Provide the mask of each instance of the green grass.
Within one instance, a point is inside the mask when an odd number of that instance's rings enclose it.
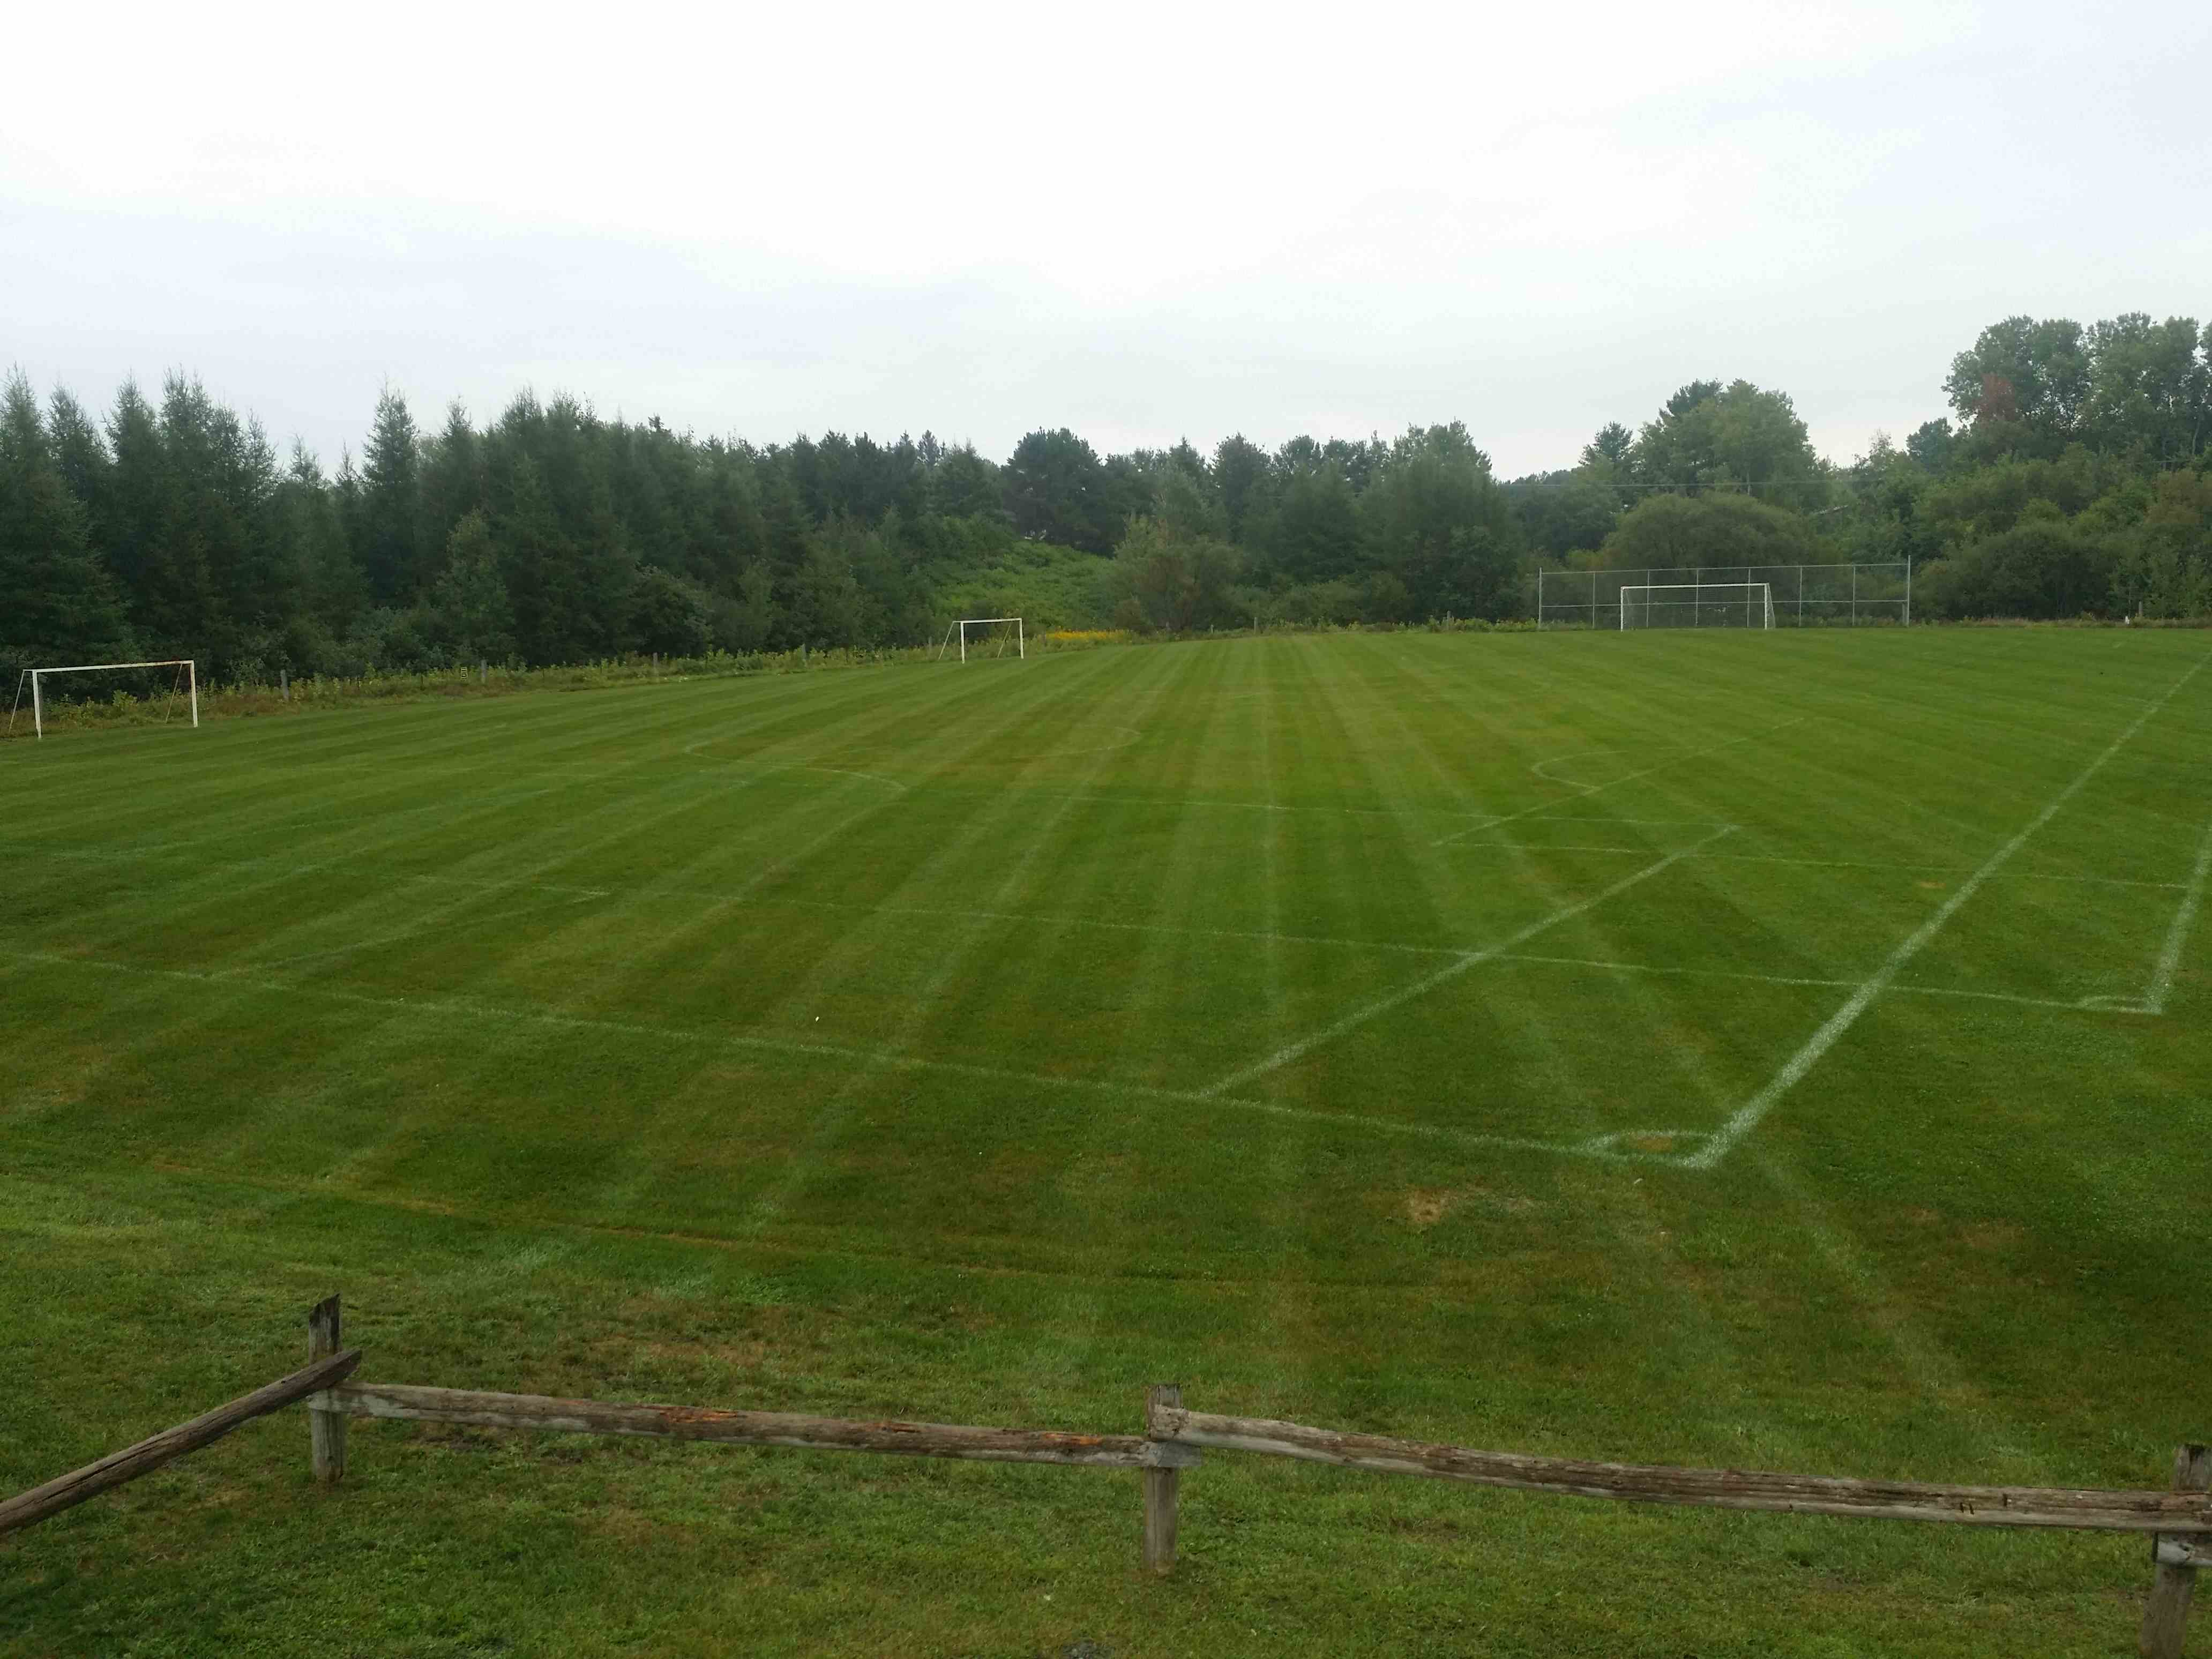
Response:
[[[984,616],[1021,615],[1034,633],[1051,629],[1097,627],[1106,623],[1100,603],[1100,583],[1111,562],[1095,555],[1054,544],[1016,542],[980,555],[939,577],[932,601],[940,615]]]
[[[2202,1380],[2212,1010],[2205,927],[2170,945],[2205,867],[2212,674],[2200,635],[2011,630],[1700,636],[1348,635],[1097,651],[1035,660],[689,684],[70,736],[0,751],[0,1491],[30,1485],[293,1366],[307,1304],[340,1289],[370,1378],[556,1394],[1130,1431],[1150,1381],[1180,1380],[1191,1406],[1501,1449],[1853,1475],[2041,1484],[2160,1485],[2172,1443],[2212,1429]],[[2141,1540],[1655,1510],[1469,1490],[1220,1455],[1184,1479],[1183,1565],[1164,1583],[1139,1573],[1133,1475],[358,1425],[345,1489],[315,1492],[296,1412],[0,1545],[0,1654],[2128,1654],[2150,1568]]]

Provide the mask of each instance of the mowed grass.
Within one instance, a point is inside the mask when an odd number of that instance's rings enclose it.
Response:
[[[0,1490],[29,1486],[293,1366],[308,1303],[339,1289],[373,1380],[1128,1432],[1154,1380],[1200,1407],[1560,1455],[1979,1482],[2162,1485],[2172,1444],[2212,1430],[2201,1283],[2212,1239],[2212,944],[2194,921],[2212,854],[2212,643],[2185,632],[1304,636],[477,702],[90,736],[0,749]],[[1058,1654],[1086,1641],[1119,1654],[2128,1654],[2150,1568],[2140,1540],[1626,1509],[1217,1455],[1183,1480],[1182,1565],[1164,1583],[1139,1573],[1134,1475],[356,1425],[346,1487],[313,1490],[297,1412],[0,1545],[0,1654]]]

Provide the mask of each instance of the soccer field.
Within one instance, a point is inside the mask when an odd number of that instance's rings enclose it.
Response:
[[[1149,1381],[1180,1379],[1191,1405],[1507,1449],[1872,1476],[2133,1486],[2160,1484],[2172,1444],[2212,1431],[2199,1285],[2212,1238],[2212,948],[2199,914],[2212,863],[2212,644],[2194,632],[1893,630],[1301,636],[634,688],[70,736],[0,749],[0,1126],[7,1292],[0,1329],[0,1487],[24,1486],[285,1368],[306,1303],[343,1289],[368,1379],[1127,1432]],[[2148,1567],[2140,1542],[1621,1510],[1219,1460],[1185,1479],[1185,1565],[1165,1584],[1135,1573],[1134,1497],[1099,1475],[361,1428],[348,1488],[312,1492],[295,1415],[0,1547],[0,1653],[292,1651],[305,1606],[372,1653],[726,1651],[1050,1653],[1089,1638],[1117,1652],[1986,1653],[1999,1607],[2014,1652],[2127,1652]]]

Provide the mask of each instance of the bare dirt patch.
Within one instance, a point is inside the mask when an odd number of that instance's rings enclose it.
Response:
[[[1455,1210],[1468,1206],[1514,1214],[1526,1213],[1536,1208],[1534,1200],[1520,1194],[1498,1194],[1480,1186],[1460,1188],[1413,1188],[1405,1194],[1398,1206],[1405,1219],[1419,1231],[1425,1231],[1439,1224]]]

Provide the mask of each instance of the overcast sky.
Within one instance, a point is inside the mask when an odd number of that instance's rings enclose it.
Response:
[[[1640,422],[1686,379],[1743,377],[1792,394],[1820,450],[1841,460],[1943,412],[1948,358],[2001,316],[2212,313],[2212,8],[2198,3],[1474,6],[682,7],[39,7],[10,21],[0,107],[0,357],[102,408],[126,374],[151,387],[177,367],[334,464],[388,380],[429,424],[456,396],[485,422],[520,389],[573,392],[602,411],[769,442],[801,432],[936,433],[1002,459],[1026,429],[1066,424],[1106,451],[1243,433],[1264,444],[1462,418],[1507,475],[1565,465],[1604,421]]]

